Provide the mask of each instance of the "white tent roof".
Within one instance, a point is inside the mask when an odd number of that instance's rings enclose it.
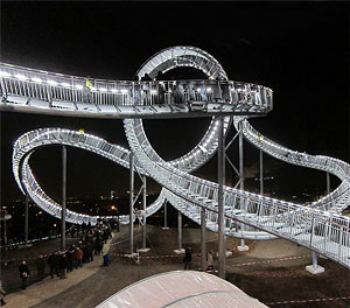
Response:
[[[128,308],[152,308],[169,307],[173,308],[186,307],[195,308],[199,307],[242,308],[262,308],[266,306],[248,295],[232,284],[211,274],[194,271],[173,271],[152,276],[137,282],[125,288],[113,295],[96,308],[113,308],[117,307]]]

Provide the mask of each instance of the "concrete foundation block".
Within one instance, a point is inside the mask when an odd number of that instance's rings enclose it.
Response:
[[[313,265],[309,265],[305,267],[306,271],[307,271],[314,275],[323,273],[324,271],[325,273],[325,268],[319,265],[318,264],[315,268]]]

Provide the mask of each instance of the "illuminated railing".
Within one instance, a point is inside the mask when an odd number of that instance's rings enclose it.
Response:
[[[134,105],[138,106],[164,104],[191,104],[191,102],[239,104],[243,105],[263,107],[268,111],[272,109],[272,90],[263,86],[241,82],[218,80],[187,80],[165,81],[114,81],[88,78],[84,78],[34,70],[6,64],[0,64],[0,95],[5,98],[10,95],[16,95],[44,101],[51,103],[51,107],[59,108],[53,102],[59,101],[88,104],[123,106]]]

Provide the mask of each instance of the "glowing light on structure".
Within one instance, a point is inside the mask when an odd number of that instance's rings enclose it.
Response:
[[[58,83],[56,81],[52,80],[47,80],[47,83],[52,86],[57,86]]]
[[[31,78],[32,81],[36,83],[41,84],[42,83],[42,79],[38,77],[35,77]]]
[[[14,76],[14,77],[22,81],[24,81],[28,79],[29,78],[22,74],[17,74],[15,75]]]
[[[64,82],[60,84],[63,85],[61,86],[68,88],[70,87],[70,84]]]
[[[9,77],[11,76],[11,74],[5,71],[0,71],[0,77],[6,77],[4,78]]]
[[[83,85],[75,85],[75,88],[78,90],[82,90],[83,89]]]

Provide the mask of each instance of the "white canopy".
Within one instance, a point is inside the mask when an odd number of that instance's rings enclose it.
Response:
[[[156,308],[165,307],[178,308],[191,307],[189,308],[204,307],[209,308],[213,307],[228,308],[259,308],[268,307],[257,300],[249,296],[241,290],[232,284],[211,274],[194,271],[173,271],[152,276],[137,282],[125,288],[113,295],[96,307],[99,308],[129,308]]]

